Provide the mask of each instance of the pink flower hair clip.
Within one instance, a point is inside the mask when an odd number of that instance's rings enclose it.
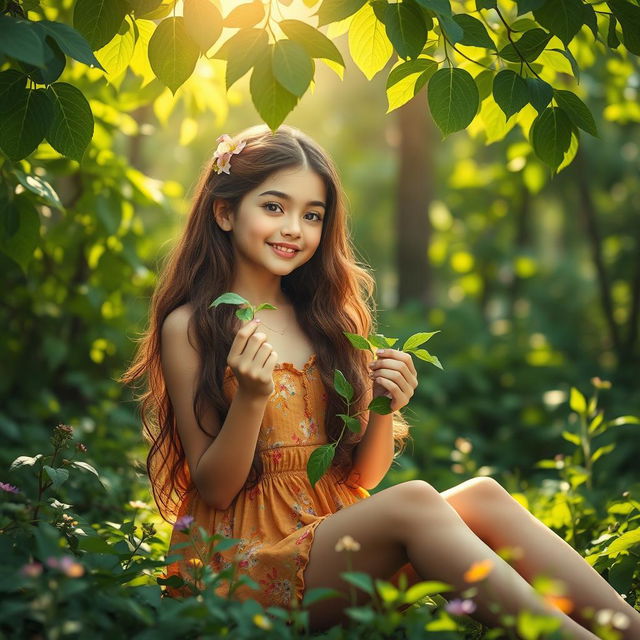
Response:
[[[246,145],[246,141],[241,141],[233,144],[231,136],[224,134],[216,139],[219,144],[213,155],[215,171],[219,174],[223,172],[230,174],[230,162],[232,154],[239,154]]]

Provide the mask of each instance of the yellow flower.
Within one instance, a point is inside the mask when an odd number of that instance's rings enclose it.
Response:
[[[572,611],[574,607],[574,603],[569,598],[548,594],[543,597],[547,602],[564,613],[568,614]]]
[[[273,625],[271,621],[265,616],[261,614],[255,614],[252,619],[255,625],[260,628],[264,630],[268,630],[272,629]]]
[[[191,558],[186,562],[189,566],[198,568],[203,566],[203,562],[198,558]]]
[[[350,535],[346,535],[339,539],[335,547],[335,551],[339,552],[345,550],[352,551],[356,551],[360,550],[360,543],[356,542]]]
[[[493,568],[493,562],[489,558],[481,561],[473,563],[469,569],[465,572],[464,577],[465,581],[470,582],[477,582],[482,580],[490,573]]]

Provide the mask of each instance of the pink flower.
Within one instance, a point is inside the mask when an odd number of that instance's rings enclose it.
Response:
[[[465,600],[459,599],[452,599],[445,607],[446,611],[454,615],[464,615],[472,613],[476,608],[476,604],[472,600],[466,599]]]
[[[0,482],[0,490],[11,493],[20,493],[20,490],[16,487],[10,484],[6,483]]]
[[[233,142],[231,137],[227,134],[223,134],[217,138],[218,146],[213,155],[215,171],[219,174],[223,172],[230,174],[230,162],[232,154],[239,154],[246,145],[246,141],[241,141],[235,144]]]
[[[35,577],[39,576],[42,572],[43,568],[42,564],[38,562],[31,562],[22,566],[20,570],[21,575],[28,577]]]
[[[191,525],[194,521],[194,517],[190,515],[185,515],[177,519],[175,526],[178,530],[183,531],[187,531]]]

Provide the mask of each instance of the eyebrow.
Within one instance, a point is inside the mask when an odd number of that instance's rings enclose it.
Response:
[[[293,198],[287,194],[276,190],[269,190],[259,194],[259,196],[270,195],[274,195],[289,201]],[[310,201],[306,204],[316,206],[320,206],[326,209],[326,204],[321,201]]]

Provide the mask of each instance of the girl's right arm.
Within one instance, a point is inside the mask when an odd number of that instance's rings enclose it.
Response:
[[[174,411],[179,435],[193,481],[202,499],[211,507],[222,510],[227,509],[246,481],[250,470],[267,401],[273,390],[272,372],[278,355],[267,342],[264,334],[254,332],[258,324],[250,321],[238,331],[229,353],[228,363],[236,375],[239,384],[230,406],[226,419],[222,425],[213,407],[203,412],[202,425],[212,436],[205,434],[198,426],[193,409],[193,403],[200,366],[200,357],[188,338],[188,325],[191,312],[185,304],[169,314],[163,324],[161,338],[161,359],[164,378]]]

